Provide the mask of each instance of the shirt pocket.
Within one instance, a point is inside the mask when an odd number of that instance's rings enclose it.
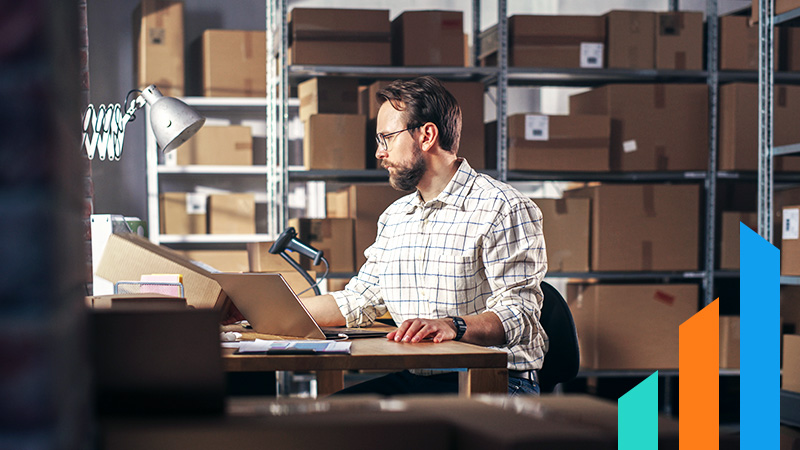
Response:
[[[428,277],[431,283],[430,287],[435,290],[440,301],[461,303],[470,297],[471,291],[479,284],[479,260],[474,255],[462,254],[445,254],[433,259],[434,267],[428,267]]]

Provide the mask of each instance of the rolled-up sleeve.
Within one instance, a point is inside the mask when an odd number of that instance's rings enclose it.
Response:
[[[537,341],[536,337],[541,335],[541,343],[546,337],[538,324],[543,298],[540,284],[547,270],[547,263],[545,245],[542,229],[542,218],[540,210],[532,201],[520,202],[499,214],[486,238],[483,248],[483,257],[487,279],[491,286],[492,294],[487,301],[487,309],[495,313],[500,319],[504,328],[506,339],[504,347],[529,346]]]

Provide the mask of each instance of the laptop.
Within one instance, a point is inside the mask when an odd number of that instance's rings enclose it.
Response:
[[[278,273],[263,273],[237,274],[216,273],[215,278],[243,316],[247,319],[254,331],[265,334],[316,339],[342,339],[362,337],[383,337],[389,332],[366,328],[320,327],[282,276]]]

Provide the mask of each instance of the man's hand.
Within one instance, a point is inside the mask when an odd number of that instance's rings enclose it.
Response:
[[[437,343],[447,340],[453,340],[456,336],[456,330],[452,318],[432,319],[425,319],[417,318],[404,321],[398,328],[387,335],[387,339],[393,340],[399,342],[407,342],[416,343],[426,339],[430,338]]]

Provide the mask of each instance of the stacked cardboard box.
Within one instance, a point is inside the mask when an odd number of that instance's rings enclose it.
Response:
[[[359,268],[367,261],[364,253],[367,248],[374,243],[377,235],[378,221],[380,216],[390,204],[406,193],[393,189],[388,183],[368,183],[364,184],[352,185],[335,192],[329,192],[326,197],[327,218],[345,218],[354,220],[355,269]]]
[[[201,262],[222,272],[246,272],[249,270],[248,263],[248,256],[246,250],[187,250],[178,252],[183,256],[193,261]]]
[[[604,44],[606,36],[606,22],[604,16],[554,16],[514,15],[508,19],[509,53],[508,66],[519,67],[587,68],[604,68]],[[497,25],[480,34],[481,48],[480,58],[482,66],[497,66],[497,54],[498,48]]]
[[[143,0],[135,11],[134,16],[134,36],[133,41],[135,45],[134,57],[137,85],[142,89],[154,83],[165,96],[180,97],[185,94],[184,43],[184,3],[180,1],[156,0]]]
[[[208,196],[208,230],[209,234],[255,234],[256,230],[255,221],[255,202],[254,195],[250,193],[236,193],[234,194],[213,194]]]
[[[604,185],[566,191],[565,198],[588,198],[592,200],[591,231],[591,267],[593,271],[671,271],[694,270],[698,268],[700,193],[698,185],[654,185],[650,184]]]
[[[719,268],[725,270],[739,270],[739,227],[740,221],[751,228],[757,227],[757,213],[751,212],[736,212],[722,211],[720,242],[720,261]]]
[[[605,86],[570,97],[570,115],[606,115],[612,118],[611,132],[610,165],[612,170],[629,171],[675,171],[706,170],[708,162],[708,89],[706,85],[684,84],[619,84]]]
[[[740,353],[740,318],[737,316],[721,316],[719,327],[719,360],[720,368],[735,369],[739,369]]]
[[[207,229],[206,224],[206,196],[202,194],[178,192],[164,192],[159,195],[160,205],[160,234],[176,234],[180,235],[189,234],[206,234]]]
[[[609,153],[611,129],[611,122],[608,116],[592,115],[550,116],[537,114],[520,114],[508,116],[508,170],[567,171],[584,171],[601,172],[609,170]]]
[[[268,253],[274,242],[255,242],[253,243],[247,243],[247,254],[249,271],[254,272],[281,272],[294,270],[291,264],[283,259],[280,255]],[[300,259],[298,254],[293,252],[286,253],[296,261]]]
[[[170,165],[253,165],[253,140],[250,127],[233,125],[231,126],[204,126],[178,150],[165,154],[165,164]]]
[[[333,219],[320,219],[296,218],[289,220],[289,225],[297,230],[299,238],[304,242],[321,251],[329,262],[331,272],[351,272],[355,271],[354,258],[354,249],[353,238],[354,220],[341,218]],[[301,258],[301,264],[306,269],[310,269],[312,263],[306,258]]]
[[[744,16],[725,16],[720,18],[719,25],[719,70],[757,70],[759,59],[759,32],[758,27],[750,23],[749,17]]]
[[[265,74],[266,60],[266,31],[220,30],[206,30],[202,36],[202,88],[204,96],[215,97],[266,97],[266,78]]]
[[[391,27],[388,10],[305,8],[293,8],[288,15],[290,35],[287,64],[354,65],[387,66],[391,64]]]
[[[547,254],[548,272],[586,272],[590,270],[589,260],[590,236],[590,200],[586,198],[566,198],[562,199],[533,199],[542,212],[543,222],[543,233],[545,237]]]
[[[698,287],[694,285],[662,284],[646,285],[592,285],[570,284],[568,288],[567,299],[574,318],[580,342],[582,367],[593,369],[673,369],[678,367],[679,326],[697,312]]]
[[[719,170],[758,170],[758,85],[753,83],[730,83],[720,87],[720,135]],[[773,141],[776,146],[792,144],[800,142],[800,127],[796,126],[797,117],[800,116],[800,86],[781,85],[774,88],[774,130]],[[800,170],[800,161],[792,156],[775,159],[775,170],[792,171]]]
[[[658,12],[657,16],[655,50],[655,69],[690,70],[703,70],[703,44],[704,28],[702,12]]]
[[[783,14],[794,9],[800,8],[800,0],[774,0],[774,6],[773,10],[775,15]],[[759,0],[752,0],[751,18],[753,22],[758,22],[759,18]]]
[[[782,211],[781,252],[781,274],[785,275],[800,276],[800,206],[785,206]]]
[[[459,11],[406,11],[393,20],[391,25],[392,39],[392,63],[396,66],[465,66],[464,54],[463,13]]]
[[[607,23],[606,53],[607,57],[607,67],[612,68],[643,69],[651,69],[655,67],[655,35],[656,13],[648,11],[611,11],[605,15]]]
[[[783,341],[783,354],[782,377],[782,389],[795,392],[800,392],[800,358],[797,357],[800,355],[800,335],[785,334]]]

